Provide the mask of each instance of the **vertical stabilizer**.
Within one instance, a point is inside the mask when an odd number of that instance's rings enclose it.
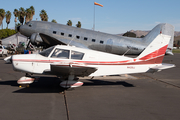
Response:
[[[159,24],[150,31],[142,40],[148,44],[150,44],[152,41],[153,40],[160,34],[171,36],[171,38],[168,44],[167,51],[166,49],[166,54],[168,54],[173,55],[172,51],[173,47],[174,37],[174,27],[171,25],[167,23],[161,23],[163,24]]]
[[[171,36],[163,34],[160,34],[156,36],[156,37],[146,48],[137,58],[137,59],[141,60],[146,61],[150,64],[155,64],[162,63],[162,61],[163,59],[167,48],[170,40],[171,38]]]

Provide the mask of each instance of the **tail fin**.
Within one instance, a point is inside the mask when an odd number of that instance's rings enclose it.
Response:
[[[169,35],[164,34],[161,34],[157,35],[154,39],[146,48],[137,58],[138,60],[142,60],[146,62],[146,64],[155,64],[162,63],[162,61],[164,57],[166,50],[168,46],[169,40],[170,42],[171,36]]]
[[[171,38],[168,44],[167,51],[166,49],[166,54],[168,54],[173,55],[172,51],[173,47],[174,37],[174,27],[171,25],[167,23],[161,23],[163,24],[159,24],[150,31],[142,40],[144,42],[148,45],[149,44],[160,34],[171,36]]]

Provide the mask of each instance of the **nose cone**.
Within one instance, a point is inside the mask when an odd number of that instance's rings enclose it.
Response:
[[[18,32],[20,32],[20,26],[18,26],[17,29]]]

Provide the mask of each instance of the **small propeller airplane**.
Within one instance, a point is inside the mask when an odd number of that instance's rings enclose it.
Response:
[[[78,77],[91,76],[97,76],[112,75],[123,74],[142,73],[151,72],[151,73],[160,71],[164,69],[175,67],[175,64],[168,64],[162,63],[167,47],[171,38],[171,36],[164,34],[163,35],[161,31],[157,36],[146,48],[140,55],[135,58],[127,57],[123,55],[122,56],[93,50],[75,47],[72,46],[58,45],[51,47],[43,51],[38,54],[20,55],[13,55],[12,60],[13,70],[20,71],[26,73],[26,76],[21,78],[16,82],[19,84],[28,84],[32,83],[36,79],[30,75],[37,74],[44,74],[55,75],[64,80],[60,84],[60,86],[66,88],[79,87],[83,85],[83,82],[78,81]]]

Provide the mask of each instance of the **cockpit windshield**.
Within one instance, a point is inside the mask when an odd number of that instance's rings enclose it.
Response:
[[[54,48],[56,46],[53,46],[39,53],[41,55],[45,57],[48,57],[51,52]]]
[[[28,25],[30,27],[32,27],[32,23],[28,22],[25,24]]]
[[[27,22],[26,25],[27,25],[31,22]]]

